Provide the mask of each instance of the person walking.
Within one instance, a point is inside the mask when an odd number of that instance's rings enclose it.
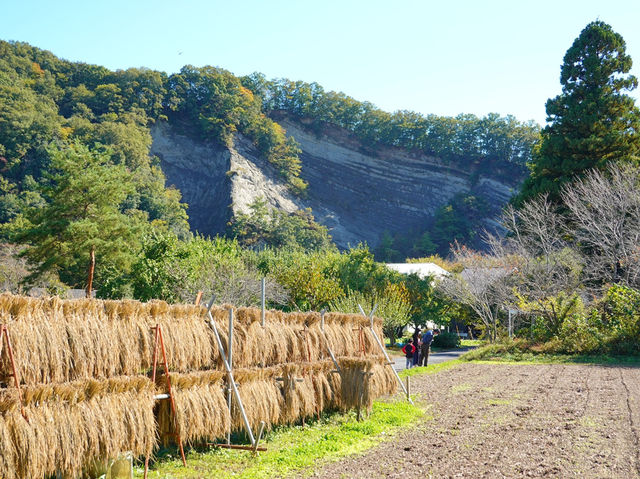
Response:
[[[428,364],[428,360],[430,351],[430,347],[434,337],[439,334],[439,330],[434,331],[430,329],[423,334],[422,339],[419,365],[426,367]]]
[[[409,369],[412,367],[414,354],[417,348],[413,345],[413,340],[411,339],[403,346],[402,351],[405,355],[406,360],[406,364],[405,369]]]

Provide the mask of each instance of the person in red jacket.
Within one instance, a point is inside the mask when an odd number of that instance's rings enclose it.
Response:
[[[405,355],[406,359],[406,367],[404,368],[408,369],[412,367],[413,363],[413,359],[416,348],[413,344],[413,340],[409,339],[402,349],[402,351]]]

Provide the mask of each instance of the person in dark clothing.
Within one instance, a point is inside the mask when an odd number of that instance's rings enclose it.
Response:
[[[433,330],[428,330],[423,334],[422,339],[420,355],[419,365],[427,367],[428,361],[430,351],[430,347],[434,337],[439,334],[439,330],[431,331]]]
[[[420,346],[421,342],[420,337],[420,330],[416,327],[412,336],[413,344],[415,347],[412,364],[414,366],[418,366],[420,362]]]
[[[414,354],[417,348],[413,345],[413,340],[409,340],[404,346],[401,351],[405,354],[406,360],[406,369],[408,369],[412,367]]]

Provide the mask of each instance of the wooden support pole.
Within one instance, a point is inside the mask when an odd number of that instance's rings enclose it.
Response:
[[[91,299],[92,295],[92,288],[95,266],[95,245],[92,245],[90,251],[90,258],[88,272],[88,278],[86,290],[86,297]]]
[[[228,344],[228,359],[229,365],[231,372],[233,369],[233,310],[232,307],[229,311],[229,321]],[[229,415],[229,429],[227,433],[227,444],[230,445],[231,435],[232,413],[232,392],[230,384],[230,379],[228,375],[227,380],[227,403]]]
[[[213,444],[214,447],[222,448],[226,449],[245,450],[256,451],[260,451],[262,452],[267,451],[267,447],[261,447],[247,446],[239,445],[217,444]]]
[[[261,281],[261,325],[264,329],[265,325],[265,307],[266,285],[266,279],[263,277]]]
[[[371,332],[379,347],[386,359],[398,381],[401,387],[406,394],[407,391],[395,368],[390,365],[394,363],[390,359],[387,352],[374,329],[374,322],[373,315],[378,306],[376,304],[368,317],[370,321],[370,326]],[[367,317],[363,309],[359,303],[358,305],[360,311],[363,316]],[[408,401],[413,405],[413,401],[408,396]]]
[[[411,387],[410,376],[407,376],[406,379],[406,393],[407,401],[410,401]]]
[[[0,325],[0,357],[4,346],[3,338],[6,343],[7,347],[7,353],[9,357],[14,384],[18,391],[18,395],[21,409],[21,413],[24,419],[29,423],[29,419],[28,419],[24,405],[22,393],[20,386],[20,382],[14,359],[13,350],[10,339],[8,327],[7,325]]]
[[[213,297],[207,307],[208,323],[214,333],[219,352],[223,361],[223,364],[227,372],[236,402],[237,405],[241,413],[246,430],[253,447],[255,444],[255,439],[247,416],[243,406],[242,400],[236,385],[231,368],[228,362],[222,342],[214,319],[211,313],[211,309],[213,305],[214,298]]]
[[[361,413],[362,403],[364,393],[364,389],[365,385],[364,384],[365,380],[364,371],[359,371],[359,375],[361,379],[360,388],[359,393],[358,391],[357,412],[357,421],[361,421],[362,419]]]
[[[171,386],[170,374],[168,366],[168,363],[161,326],[157,324],[156,326],[152,328],[154,331],[154,348],[152,358],[152,382],[155,386],[156,380],[158,356],[159,347],[161,352],[167,387],[167,394],[170,401],[170,405],[175,428],[176,412],[176,408]],[[183,464],[186,468],[186,459],[180,433],[176,431],[175,435],[179,448]],[[145,457],[144,478],[146,479],[148,474],[149,460],[149,456]]]

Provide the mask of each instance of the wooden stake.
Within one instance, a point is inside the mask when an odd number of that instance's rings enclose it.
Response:
[[[220,444],[216,444],[218,443],[212,445],[215,447],[228,449],[245,450],[256,451],[260,451],[262,452],[267,451],[267,447],[258,447],[250,446],[238,445]]]
[[[158,347],[161,351],[167,386],[167,391],[169,398],[175,427],[176,413],[176,408],[171,386],[170,376],[161,326],[157,324],[156,326],[152,328],[155,332],[154,337],[154,346],[152,364],[152,382],[155,386],[158,360]],[[178,443],[183,464],[186,468],[186,460],[183,446],[180,434],[176,431],[175,436]],[[145,461],[144,478],[147,478],[149,462],[149,456],[146,456]]]
[[[88,274],[88,280],[86,290],[86,297],[91,299],[92,295],[92,286],[94,274],[95,264],[95,245],[91,245],[90,258]]]
[[[265,421],[261,421],[259,430],[255,443],[253,447],[253,454],[256,455],[258,450],[262,450],[266,450],[266,448],[262,448],[260,449],[258,446],[260,439],[261,439],[264,432],[265,425],[266,425]]]
[[[410,376],[407,376],[406,379],[406,396],[408,401],[410,401],[411,387]]]
[[[6,342],[7,348],[7,354],[8,354],[12,370],[12,375],[14,379],[15,386],[18,391],[18,395],[21,408],[21,413],[24,419],[29,422],[24,406],[23,402],[22,391],[20,387],[20,382],[16,368],[13,353],[13,349],[10,340],[8,326],[6,325],[0,325],[0,357],[4,346],[3,337]]]

